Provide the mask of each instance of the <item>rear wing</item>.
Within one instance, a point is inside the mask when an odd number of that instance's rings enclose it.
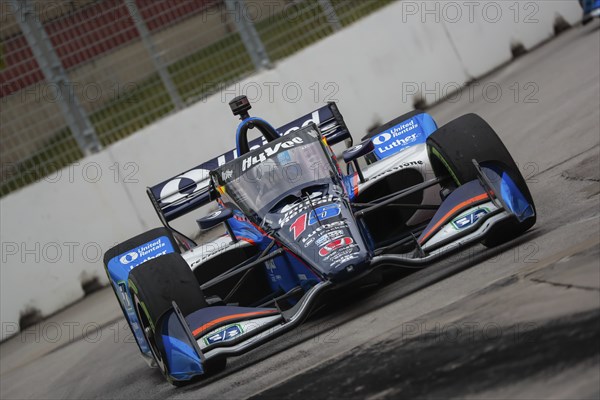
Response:
[[[209,172],[214,169],[234,159],[236,155],[235,149],[218,156],[199,165],[147,189],[147,194],[163,225],[169,228],[168,222],[180,217],[200,207],[210,203],[209,192]],[[280,135],[284,135],[312,123],[316,124],[331,146],[346,140],[350,141],[349,145],[352,146],[352,138],[340,113],[335,103],[331,102],[326,105],[287,124],[286,124],[276,130]],[[249,143],[251,147],[264,145],[263,138],[257,138]]]

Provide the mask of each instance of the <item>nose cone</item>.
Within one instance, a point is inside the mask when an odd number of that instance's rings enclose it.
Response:
[[[301,204],[286,214],[279,217],[280,224],[275,235],[296,254],[323,276],[329,279],[342,280],[358,274],[364,270],[369,254],[367,247],[347,202],[336,196],[324,196]]]

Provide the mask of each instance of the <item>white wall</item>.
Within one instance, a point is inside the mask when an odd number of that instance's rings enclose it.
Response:
[[[2,340],[14,332],[10,330],[28,308],[35,308],[48,315],[80,299],[83,295],[80,282],[96,277],[106,284],[101,254],[114,244],[160,224],[145,194],[145,188],[233,148],[236,119],[231,115],[227,102],[240,93],[248,95],[253,105],[252,115],[259,115],[277,126],[319,107],[327,100],[336,100],[356,140],[360,139],[371,125],[384,122],[412,109],[415,88],[434,91],[425,97],[430,101],[437,100],[443,93],[437,89],[460,84],[486,73],[510,59],[510,44],[518,40],[529,49],[552,36],[554,19],[559,14],[571,23],[577,22],[582,14],[576,1],[539,1],[536,9],[521,9],[520,19],[515,23],[515,16],[508,3],[500,2],[503,16],[495,22],[496,16],[474,12],[472,20],[465,6],[459,20],[439,3],[405,1],[392,4],[279,63],[275,69],[259,73],[206,100],[159,121],[102,151],[39,182],[2,198],[0,204],[2,250],[0,275]],[[180,226],[188,233],[196,231],[193,214]],[[538,22],[525,23],[523,14],[533,17]]]

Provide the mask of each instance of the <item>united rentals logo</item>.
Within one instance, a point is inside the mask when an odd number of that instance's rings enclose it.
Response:
[[[299,144],[303,144],[304,140],[299,137],[295,137],[288,141],[282,142],[276,144],[272,147],[268,147],[258,154],[254,156],[246,157],[242,162],[242,171],[245,171],[255,165],[264,162],[268,158],[278,153],[282,149],[288,149],[293,147]]]
[[[172,247],[170,244],[169,239],[163,236],[153,241],[146,243],[119,256],[117,256],[121,265],[126,266],[131,269],[147,261],[169,253],[173,251]]]
[[[125,265],[130,263],[134,261],[138,258],[138,253],[136,252],[130,252],[124,255],[119,259],[121,263]]]

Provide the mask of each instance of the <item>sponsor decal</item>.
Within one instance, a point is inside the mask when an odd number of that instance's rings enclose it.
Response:
[[[125,265],[130,263],[134,261],[138,258],[138,253],[136,252],[131,252],[122,256],[119,260],[121,263]]]
[[[352,243],[343,247],[339,247],[334,251],[323,257],[323,261],[330,262],[338,261],[345,256],[359,252],[358,251],[356,243]]]
[[[322,258],[326,256],[330,253],[340,248],[341,247],[350,245],[353,243],[353,239],[349,237],[342,237],[344,238],[337,239],[332,241],[328,243],[322,248],[320,249],[319,254]]]
[[[278,129],[278,131],[283,128],[286,129],[283,133],[283,136],[287,135],[292,132],[300,129],[301,128],[305,127],[312,123],[317,124],[315,125],[319,126],[321,122],[320,120],[319,111],[318,109],[311,114],[310,118],[302,122],[300,126],[286,126]]]
[[[153,241],[144,244],[121,255],[117,256],[118,260],[121,265],[126,266],[131,269],[149,260],[174,251],[172,245],[167,237],[163,236]]]
[[[341,265],[346,262],[358,258],[359,254],[358,252],[352,252],[354,253],[342,255],[341,257],[331,263],[330,266],[332,268],[336,268],[337,266]]]
[[[272,260],[267,260],[265,263],[265,267],[267,271],[267,274],[272,282],[275,283],[282,280],[282,276],[276,273],[278,270],[277,266],[273,260],[271,259]]]
[[[278,143],[271,147],[267,147],[261,152],[256,155],[248,157],[242,160],[242,171],[245,171],[255,165],[264,162],[268,158],[278,153],[282,149],[288,149],[292,148],[297,145],[305,143],[301,137],[295,137],[288,141]]]
[[[303,240],[304,248],[307,248],[315,242],[315,238],[314,237],[307,240]]]
[[[334,230],[336,231],[328,232],[320,237],[315,241],[315,245],[319,247],[323,246],[328,240],[332,240],[337,239],[345,235],[345,232],[342,230]]]
[[[164,207],[170,204],[206,188],[209,184],[209,171],[205,169],[193,169],[168,181],[162,188],[159,195],[161,205]]]
[[[393,139],[403,135],[414,129],[419,127],[419,125],[415,123],[415,121],[411,119],[408,123],[404,123],[397,125],[393,127],[389,130],[379,134],[373,140],[373,144],[377,146],[384,144],[388,142]]]
[[[227,170],[222,172],[222,180],[224,181],[233,177],[233,170]]]
[[[425,163],[421,160],[414,160],[416,161],[411,161],[403,162],[395,166],[394,167],[372,177],[371,180],[373,180],[400,170],[402,170],[406,168],[422,166]]]
[[[316,199],[311,198],[311,202],[305,200],[298,204],[284,207],[281,212],[285,212],[284,217],[279,219],[279,225],[282,226],[288,222],[302,212],[304,212],[313,206],[320,205],[324,203],[331,203],[334,199],[333,195],[329,195],[324,197]]]
[[[479,208],[479,209],[472,211],[467,214],[454,219],[451,223],[454,228],[458,230],[464,229],[474,224],[483,216],[489,213],[489,209],[485,208]]]
[[[393,149],[397,147],[401,148],[411,143],[416,142],[418,135],[418,133],[414,133],[404,138],[399,138],[388,144],[383,147],[381,147],[377,148],[377,150],[380,154],[384,154],[384,153]]]
[[[412,144],[424,142],[425,137],[418,123],[417,123],[412,119],[408,122],[404,122],[395,126],[388,130],[381,133],[373,138],[372,141],[375,146],[379,158],[383,158],[388,153],[394,153]]]
[[[322,237],[323,237],[332,231],[347,227],[346,221],[337,221],[331,223],[320,226],[311,232],[305,237],[301,239],[301,243],[306,247],[316,239]]]
[[[209,345],[220,342],[236,338],[244,332],[242,326],[239,324],[235,324],[233,325],[227,326],[217,331],[218,332],[211,333],[203,337],[203,340],[206,345]]]
[[[307,226],[311,226],[317,223],[339,215],[341,211],[339,204],[330,204],[318,207],[313,211],[300,215],[290,226],[289,231],[293,233],[295,240],[306,230]]]

